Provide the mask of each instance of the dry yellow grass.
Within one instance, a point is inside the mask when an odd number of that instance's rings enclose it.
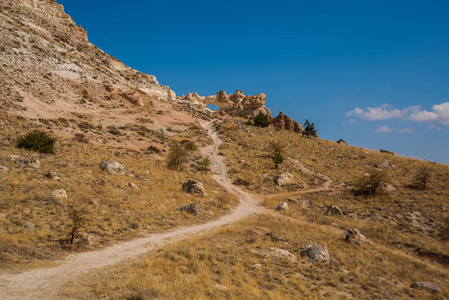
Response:
[[[195,165],[202,157],[197,150],[191,153],[188,162],[183,170],[176,171],[167,169],[163,154],[154,154],[92,144],[70,139],[58,138],[55,155],[44,155],[16,148],[13,141],[9,142],[6,138],[17,136],[39,126],[22,120],[5,118],[0,135],[1,145],[0,164],[7,167],[8,171],[0,175],[0,265],[4,268],[17,268],[37,260],[50,260],[66,255],[67,251],[88,249],[107,245],[114,241],[134,238],[141,233],[156,232],[215,219],[236,205],[238,200],[214,181],[210,172],[198,172]],[[84,238],[78,239],[75,246],[67,245],[67,236],[71,222],[67,215],[71,207],[85,207],[87,211],[88,224],[82,231]],[[181,190],[182,183],[191,177],[204,183],[209,196],[205,198],[187,194]],[[166,141],[168,145],[175,144],[177,140],[191,139],[208,143],[207,136],[197,127],[187,131],[179,132]],[[98,165],[101,161],[108,159],[115,160],[126,165],[126,173],[122,175],[113,175],[101,170]],[[24,158],[35,157],[40,160],[40,168],[36,169],[7,160],[10,155],[17,155]],[[195,201],[201,212],[196,217],[178,212],[177,208]],[[52,192],[61,187],[67,192],[68,199],[61,199],[62,206],[55,204],[51,196]],[[50,171],[54,171],[61,180],[48,179],[44,176]],[[34,223],[35,228],[24,228],[26,222]],[[138,189],[128,186],[131,181]]]
[[[242,222],[231,227],[203,237],[191,238],[178,244],[169,246],[159,252],[148,255],[138,261],[123,264],[71,284],[66,290],[67,295],[82,299],[94,298],[121,299],[289,299],[346,299],[350,298],[363,299],[403,299],[426,298],[431,296],[428,292],[410,289],[412,281],[432,281],[444,291],[433,299],[444,299],[448,297],[449,279],[449,272],[445,269],[418,262],[403,254],[377,246],[348,244],[344,240],[343,232],[287,220],[285,218],[262,215]],[[329,264],[309,263],[298,254],[306,242],[311,242],[327,245],[331,258]],[[299,259],[295,262],[276,257],[260,258],[255,252],[269,248],[275,248],[287,250]],[[272,232],[286,241],[276,241],[265,234]]]

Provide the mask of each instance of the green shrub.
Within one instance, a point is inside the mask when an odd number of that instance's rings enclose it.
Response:
[[[268,127],[271,123],[269,117],[261,112],[259,112],[259,113],[254,119],[254,126],[259,127]]]
[[[48,133],[40,130],[35,130],[23,136],[20,136],[17,141],[17,145],[18,147],[32,150],[37,151],[41,153],[54,153],[54,147],[56,139],[51,137]]]

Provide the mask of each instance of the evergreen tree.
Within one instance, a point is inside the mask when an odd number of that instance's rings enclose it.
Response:
[[[315,127],[314,128],[314,123],[310,123],[306,118],[306,120],[304,124],[304,130],[303,135],[307,136],[308,137],[317,137],[317,133]]]
[[[269,117],[261,112],[259,112],[259,113],[254,119],[254,126],[259,127],[268,127],[271,123]]]

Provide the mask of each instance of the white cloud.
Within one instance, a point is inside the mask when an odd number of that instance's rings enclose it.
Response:
[[[375,132],[380,133],[385,133],[390,132],[393,130],[387,125],[383,126],[379,126],[375,131]]]
[[[433,105],[432,110],[433,111],[421,110],[417,110],[413,111],[409,117],[410,120],[418,122],[438,122],[445,125],[449,125],[449,102],[445,102],[447,103],[437,104],[439,105]]]
[[[400,133],[413,133],[413,131],[407,128],[404,128],[396,130]]]
[[[389,104],[384,104],[375,108],[369,107],[365,109],[359,108],[355,108],[354,110],[350,111],[345,114],[346,117],[353,116],[368,120],[378,120],[393,119],[393,118],[413,121],[418,122],[437,122],[445,125],[449,125],[449,101],[444,103],[435,105],[434,104],[431,111],[423,110],[422,111],[421,106],[410,106],[403,109],[393,109],[393,106]]]
[[[384,104],[379,107],[375,108],[369,107],[365,110],[360,108],[356,108],[353,110],[345,114],[345,116],[356,116],[368,120],[381,120],[395,118],[402,118],[407,111],[396,109],[388,109],[393,106],[388,104]]]
[[[432,125],[430,125],[429,128],[432,129],[440,131],[442,128],[438,126]]]

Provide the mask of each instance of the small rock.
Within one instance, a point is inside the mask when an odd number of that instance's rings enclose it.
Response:
[[[21,226],[27,229],[35,229],[35,224],[31,222],[26,222]]]
[[[284,201],[284,202],[279,203],[275,208],[275,210],[282,211],[288,210],[288,206],[287,202]]]
[[[15,155],[10,155],[8,158],[8,160],[16,163],[21,162],[21,158],[20,160],[19,156]]]
[[[8,168],[4,166],[0,166],[0,174],[6,173],[8,170]]]
[[[310,200],[304,199],[300,201],[298,205],[301,207],[308,207],[312,206],[312,202]]]
[[[117,175],[121,175],[124,174],[124,170],[125,166],[122,164],[116,161],[102,161],[99,165],[99,166],[101,170],[109,172],[111,174]]]
[[[332,204],[330,205],[329,205],[325,213],[323,213],[323,215],[330,216],[339,216],[343,215],[343,214],[340,208]]]
[[[130,188],[138,190],[139,189],[137,185],[131,182],[128,183],[128,187],[130,187]]]
[[[343,145],[348,145],[346,141],[342,139],[339,139],[336,143]]]
[[[91,199],[89,202],[90,205],[99,206],[99,203],[95,200]]]
[[[275,248],[269,248],[271,249],[264,250],[260,250],[256,252],[256,256],[260,258],[269,258],[277,260],[285,260],[291,263],[293,263],[297,261],[297,257],[293,254],[287,250],[283,249]]]
[[[57,176],[56,172],[50,171],[44,176],[49,179],[59,180],[61,179]]]
[[[434,294],[439,294],[441,291],[439,287],[432,283],[428,282],[420,282],[416,281],[412,283],[411,288],[416,288],[421,290],[424,289]]]
[[[27,166],[33,168],[39,168],[40,166],[40,161],[34,157],[31,157],[31,158],[23,160],[23,163]]]
[[[278,236],[273,232],[270,232],[266,234],[267,236],[271,237],[272,241],[277,241],[275,242],[279,241],[286,242],[289,240]]]
[[[326,245],[320,246],[315,245],[313,242],[307,242],[309,243],[305,244],[304,248],[300,253],[302,257],[307,257],[307,260],[312,263],[318,262],[325,263],[329,261],[329,253],[327,248]]]
[[[350,228],[344,232],[346,242],[350,242],[352,244],[359,244],[359,246],[362,242],[367,244],[371,244],[371,242],[370,241],[366,239],[366,237],[362,234],[355,228]]]
[[[288,172],[284,172],[274,178],[275,183],[279,186],[281,186],[292,182],[293,180],[293,176],[292,174]]]
[[[213,207],[217,207],[217,203],[216,203],[212,201],[209,201],[206,203]]]
[[[190,179],[182,185],[182,189],[188,193],[195,194],[202,196],[202,197],[206,197],[207,195],[206,191],[202,183],[198,181],[191,179]]]
[[[62,188],[54,191],[53,191],[51,195],[54,200],[67,199],[67,195],[66,191]]]
[[[219,152],[218,155],[222,156],[226,155],[222,152]]]
[[[196,216],[199,212],[199,210],[195,203],[192,203],[187,205],[179,207],[177,210],[191,214],[195,215]]]
[[[130,225],[131,228],[134,229],[138,229],[139,228],[139,224],[135,222],[132,222]]]

